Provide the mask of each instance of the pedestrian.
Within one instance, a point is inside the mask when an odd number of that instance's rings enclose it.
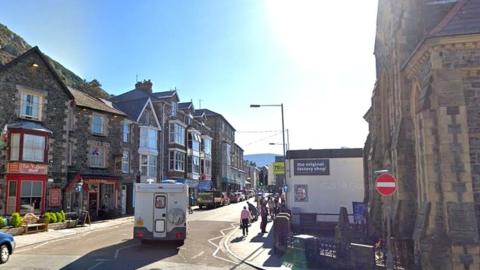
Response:
[[[266,202],[262,202],[261,207],[261,224],[260,222],[261,233],[267,233],[266,228],[268,217],[268,211]]]
[[[272,220],[273,220],[275,215],[274,210],[274,204],[272,198],[273,197],[269,197],[268,199],[268,203],[269,213]]]
[[[246,206],[245,205],[241,213],[241,222],[242,232],[243,236],[244,236],[248,235],[248,231],[249,221],[251,218],[251,214],[249,210],[248,210]]]

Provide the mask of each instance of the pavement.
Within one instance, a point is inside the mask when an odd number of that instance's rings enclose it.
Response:
[[[133,216],[128,216],[130,217],[126,217],[108,220],[93,222],[92,224],[73,228],[58,230],[50,230],[46,232],[42,232],[38,233],[22,235],[15,236],[16,248],[22,248],[50,241],[61,239],[83,233],[98,230],[107,229],[121,224],[133,222]]]
[[[273,253],[273,232],[272,230],[273,222],[267,222],[267,234],[261,234],[260,225],[260,217],[259,220],[251,224],[248,235],[244,237],[239,226],[228,235],[226,241],[226,248],[230,254],[239,260],[258,269],[264,269],[268,270],[273,269],[277,270],[280,269],[290,269],[293,267],[284,262],[282,257]]]

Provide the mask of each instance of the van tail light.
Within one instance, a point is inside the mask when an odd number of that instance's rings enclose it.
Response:
[[[143,238],[144,234],[143,236],[143,232],[139,231],[137,231],[135,235],[135,238],[139,238],[139,239]]]
[[[185,238],[185,234],[183,233],[176,233],[176,239],[184,239]]]

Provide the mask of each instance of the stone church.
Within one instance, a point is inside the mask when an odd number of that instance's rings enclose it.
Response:
[[[408,269],[480,269],[480,247],[479,242],[480,220],[480,0],[379,0],[374,54],[376,59],[376,80],[371,99],[371,106],[364,117],[369,125],[369,134],[365,143],[365,195],[369,204],[370,234],[374,237],[385,238],[387,233],[387,218],[391,221],[392,250],[396,260]],[[393,196],[381,198],[375,189],[375,179],[381,171],[387,171],[396,176],[398,189]]]

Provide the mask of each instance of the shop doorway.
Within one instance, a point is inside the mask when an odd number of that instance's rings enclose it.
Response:
[[[88,200],[89,210],[90,216],[95,217],[97,217],[98,203],[98,193],[96,192],[89,192],[89,196]]]

